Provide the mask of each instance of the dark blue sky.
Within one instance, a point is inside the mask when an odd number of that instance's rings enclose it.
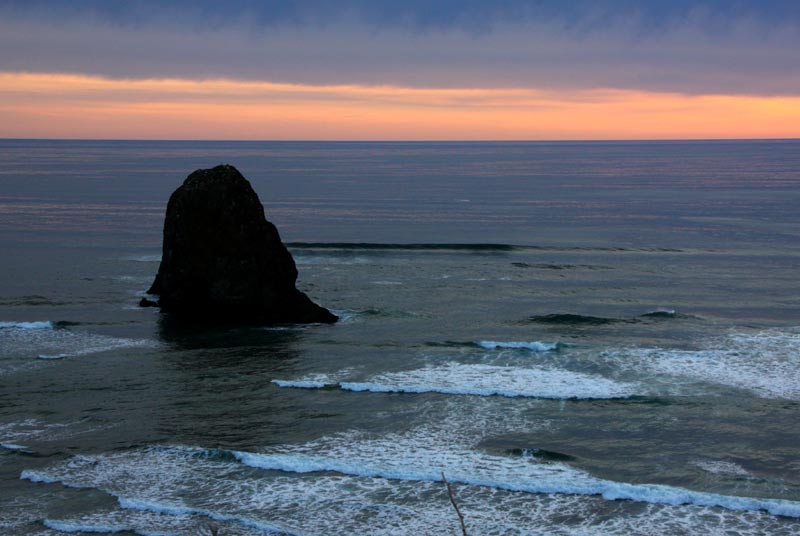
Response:
[[[44,10],[68,15],[95,14],[119,24],[135,24],[158,18],[165,12],[181,13],[190,18],[205,17],[215,21],[236,20],[244,13],[263,24],[309,22],[338,16],[347,11],[356,12],[363,20],[376,25],[406,25],[424,28],[439,27],[468,27],[485,26],[497,21],[527,19],[560,20],[568,24],[596,23],[611,17],[637,14],[644,28],[662,28],[697,11],[706,11],[720,27],[741,18],[755,18],[767,23],[781,24],[791,20],[797,22],[800,15],[800,2],[789,0],[590,0],[404,0],[312,0],[300,1],[278,0],[170,0],[132,0],[120,1],[98,0],[5,0],[2,5],[22,11]]]
[[[94,0],[7,0],[0,2],[0,71],[70,72],[120,77],[230,78],[320,84],[383,84],[437,87],[619,88],[698,93],[800,95],[800,1],[684,0],[663,1],[603,0],[552,1],[474,0],[412,1],[260,1],[251,0],[158,2],[147,0],[121,2]]]

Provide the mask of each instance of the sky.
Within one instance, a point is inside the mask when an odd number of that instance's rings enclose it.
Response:
[[[394,0],[220,1],[0,0],[0,138],[220,139],[417,140],[503,140],[800,138],[800,1],[636,0],[493,0]]]

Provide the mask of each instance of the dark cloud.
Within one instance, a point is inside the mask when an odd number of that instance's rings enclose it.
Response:
[[[0,4],[0,70],[74,72],[120,77],[222,77],[318,84],[388,84],[418,86],[585,88],[607,87],[696,93],[757,94],[800,94],[800,1],[654,1],[610,0],[540,1],[412,0],[404,1],[309,0],[304,2],[239,0],[157,2],[146,0],[112,2],[97,0],[47,1],[43,0],[7,1]]]

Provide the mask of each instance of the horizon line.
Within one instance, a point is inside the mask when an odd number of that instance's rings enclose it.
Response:
[[[758,142],[781,141],[800,141],[800,137],[778,137],[750,138],[746,137],[716,138],[630,138],[608,139],[596,138],[574,139],[395,139],[244,139],[222,139],[200,138],[191,139],[165,138],[86,138],[79,137],[71,138],[24,138],[0,137],[0,142],[13,141],[83,141],[106,142],[173,142],[177,143],[198,142],[218,143],[224,142],[259,143],[430,143],[627,143],[692,142]]]

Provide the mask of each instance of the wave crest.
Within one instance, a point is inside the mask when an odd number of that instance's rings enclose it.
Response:
[[[22,322],[4,321],[0,323],[0,329],[28,329],[32,330],[41,329],[55,329],[55,324],[50,321],[36,321]]]
[[[363,381],[334,381],[322,375],[294,380],[272,380],[273,384],[283,387],[314,389],[337,387],[343,390],[358,392],[403,393],[436,393],[458,395],[489,396],[559,399],[603,399],[626,398],[641,394],[641,388],[635,384],[617,382],[600,376],[558,369],[510,367],[479,364],[464,364],[451,362],[446,364],[407,371],[391,372],[375,375]]]
[[[486,349],[520,349],[529,350],[535,352],[543,352],[558,351],[566,346],[562,343],[557,342],[553,343],[541,342],[537,341],[525,342],[510,341],[506,342],[502,341],[478,341],[477,345]]]

